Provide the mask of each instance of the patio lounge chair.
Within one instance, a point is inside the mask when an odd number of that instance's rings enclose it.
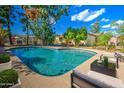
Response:
[[[87,73],[82,73],[77,70],[74,70],[72,74],[71,75],[71,87],[74,88],[122,88],[124,87],[124,83],[123,80],[116,78],[106,75],[96,72],[92,71],[90,71]]]
[[[108,56],[106,57],[114,58],[115,56],[115,54],[113,53],[104,53],[103,56]]]
[[[117,52],[117,56],[118,55],[121,62],[124,62],[124,53]]]
[[[101,58],[105,57],[103,56],[108,57],[108,61],[109,63],[113,63],[117,65],[117,69],[119,67],[118,63],[120,60],[120,55],[117,54],[119,53],[114,52],[116,53],[105,53],[101,55]]]
[[[101,56],[105,56],[108,57],[108,62],[111,63],[115,63],[116,65],[117,61],[117,54],[111,53],[112,54],[108,53],[106,53]]]

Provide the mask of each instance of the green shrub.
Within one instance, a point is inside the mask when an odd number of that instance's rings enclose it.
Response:
[[[115,64],[111,63],[109,63],[108,66],[109,69],[115,70]]]
[[[122,51],[120,52],[124,53],[124,48],[120,50]]]
[[[108,57],[104,57],[103,65],[106,67],[108,67]]]
[[[10,56],[7,54],[0,54],[0,62],[5,63],[10,61]]]
[[[9,70],[5,70],[1,72],[0,73],[0,88],[6,88],[11,86],[17,83],[18,81],[18,75],[17,71],[16,71],[12,69],[7,69]]]
[[[109,49],[115,49],[117,47],[114,45],[109,45]]]

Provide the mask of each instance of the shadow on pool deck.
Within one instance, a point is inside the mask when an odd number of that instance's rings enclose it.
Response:
[[[26,76],[30,74],[33,74],[33,72],[25,65],[19,60],[18,59],[18,58],[14,56],[15,57],[10,58],[12,59],[12,67],[18,71],[20,73],[25,73],[25,77]]]

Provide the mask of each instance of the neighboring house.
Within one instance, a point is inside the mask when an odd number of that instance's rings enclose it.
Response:
[[[60,45],[66,42],[65,41],[65,40],[63,35],[58,35],[55,37],[54,44]]]
[[[88,33],[86,41],[86,45],[89,46],[94,46],[96,44],[97,38],[98,36],[102,34],[103,33]]]
[[[102,33],[88,33],[87,40],[83,41],[85,40],[81,40],[79,45],[81,46],[85,45],[90,46],[96,45],[95,44],[97,37],[98,36]],[[67,43],[66,42],[63,35],[57,35],[55,38],[54,44],[59,44],[59,45],[63,44]],[[75,41],[74,40],[70,40],[68,43],[68,45],[73,46],[75,45]]]
[[[69,44],[67,45],[71,46],[75,46],[75,44],[76,44],[74,40],[69,41]]]
[[[81,40],[79,45],[82,46],[86,45],[86,41],[85,40]]]
[[[3,40],[5,40],[4,43],[5,46],[9,46],[10,45],[9,38],[10,37],[7,37]]]
[[[12,40],[15,46],[16,45],[26,45],[27,40],[26,42],[26,40],[27,36],[25,35],[15,35],[17,36],[12,36]],[[41,40],[37,39],[35,36],[31,35],[29,37],[29,44],[32,45],[41,45],[42,41],[41,43]]]
[[[109,41],[108,43],[109,45],[113,45],[117,46],[118,44],[118,38],[117,37],[112,37]]]
[[[112,45],[119,46],[124,42],[124,35],[123,35],[116,37],[112,37],[108,43],[110,44],[108,45]]]
[[[124,46],[124,35],[119,36],[117,37],[118,39],[118,45],[122,46],[123,44]]]

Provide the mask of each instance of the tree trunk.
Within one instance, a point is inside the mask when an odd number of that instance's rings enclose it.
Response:
[[[44,39],[42,39],[43,46],[46,46],[47,45],[47,41]]]
[[[47,40],[43,35],[41,36],[42,44],[43,46],[47,45]]]
[[[4,46],[4,39],[0,38],[0,46]]]
[[[27,30],[27,37],[26,44],[29,45],[29,32]]]
[[[27,34],[27,37],[26,44],[29,45],[29,35],[28,26],[27,28],[27,32],[26,30]]]
[[[8,25],[9,37],[10,45],[13,45],[12,39],[12,35],[10,29],[10,22],[8,20]]]
[[[108,50],[108,46],[106,44],[106,50]]]
[[[10,20],[11,10],[11,6],[9,6],[9,11],[7,21],[8,22],[7,25],[8,25],[9,37],[10,45],[13,45],[12,38],[11,39],[12,36],[10,28],[11,25]]]

